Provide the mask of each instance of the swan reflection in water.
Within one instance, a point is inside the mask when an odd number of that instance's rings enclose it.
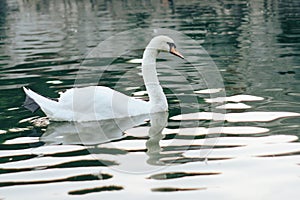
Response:
[[[149,120],[149,115],[140,115],[138,116],[121,118],[87,122],[57,122],[51,123],[47,128],[46,132],[42,135],[40,139],[44,142],[50,144],[73,144],[88,145],[96,145],[109,142],[115,140],[123,138],[124,136],[123,132],[128,129],[145,123],[148,118]]]
[[[165,135],[162,134],[163,129],[167,126],[168,120],[168,112],[162,112],[158,113],[152,114],[150,116],[150,120],[151,126],[148,133],[149,137],[149,138],[146,143],[147,152],[146,152],[149,158],[148,157],[147,163],[153,165],[165,165],[165,163],[161,162],[160,159],[162,157],[161,152],[161,148],[159,142],[163,139]]]
[[[161,149],[159,143],[160,140],[164,138],[162,131],[167,125],[168,119],[168,112],[160,112],[149,114],[123,118],[89,122],[61,122],[51,123],[47,128],[46,132],[41,136],[40,140],[48,144],[80,145],[91,146],[96,146],[100,144],[106,143],[124,138],[127,135],[124,135],[124,131],[136,126],[147,123],[145,122],[150,119],[151,126],[148,133],[149,138],[146,142],[146,153],[149,157],[146,163],[153,165],[161,165],[164,163],[160,163],[161,154]]]

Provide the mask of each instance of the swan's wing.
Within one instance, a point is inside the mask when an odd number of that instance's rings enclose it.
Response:
[[[64,107],[68,109],[73,111],[75,121],[87,121],[107,119],[138,115],[147,113],[148,102],[132,98],[110,88],[102,86],[92,86],[88,87],[80,88],[75,88],[67,90],[66,92],[62,93],[59,99],[59,103]]]
[[[66,90],[65,92],[61,93],[59,99],[57,100],[61,103],[66,105],[79,100],[90,100],[94,99],[95,96],[100,94],[102,97],[103,98],[110,96],[113,91],[113,90],[107,87],[101,86],[91,86],[87,87],[79,88],[74,88]]]
[[[101,86],[92,86],[90,87],[70,89],[61,94],[57,102],[42,96],[28,89],[24,88],[25,93],[31,99],[27,99],[27,105],[31,110],[35,110],[39,105],[43,111],[51,120],[60,121],[91,121],[125,117],[130,116],[134,116],[149,113],[150,107],[149,102],[147,102],[127,96],[110,88]]]
[[[99,106],[103,108],[108,107],[111,101],[113,94],[113,90],[107,87],[99,86],[89,86],[91,87],[78,88],[74,88],[66,90],[65,92],[61,94],[58,100],[59,103],[65,108],[71,110],[75,113],[88,114],[94,114],[96,110],[94,109]],[[106,110],[102,110],[103,113]]]

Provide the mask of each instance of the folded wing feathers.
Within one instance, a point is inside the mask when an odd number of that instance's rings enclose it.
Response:
[[[23,89],[26,94],[26,99],[24,103],[24,107],[32,111],[33,112],[37,110],[40,107],[46,114],[50,116],[54,114],[59,108],[59,103],[55,101],[48,98],[42,96],[36,93],[31,90],[24,87],[23,88]],[[39,107],[37,107],[38,105]]]

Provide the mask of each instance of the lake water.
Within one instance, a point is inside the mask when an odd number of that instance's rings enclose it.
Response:
[[[296,0],[218,1],[167,1],[163,0],[143,1],[88,1],[80,0],[76,1],[2,0],[0,6],[0,199],[190,199],[299,199],[300,171],[300,144],[299,140],[300,108],[300,2]],[[166,34],[175,39],[179,50],[186,57],[185,61],[162,52],[158,59],[158,73],[169,103],[169,112],[137,117],[86,123],[48,122],[41,111],[32,113],[22,107],[25,97],[21,86],[26,86],[43,95],[56,99],[60,92],[75,86],[100,85],[108,86],[128,95],[148,100],[142,81],[140,63],[143,49],[152,37],[158,34]]]

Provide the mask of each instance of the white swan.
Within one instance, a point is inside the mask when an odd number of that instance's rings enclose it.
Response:
[[[66,90],[65,92],[61,94],[57,101],[52,100],[42,96],[24,87],[23,88],[27,96],[24,106],[34,112],[34,111],[40,107],[50,120],[57,121],[92,121],[116,118],[120,118],[130,116],[135,116],[143,114],[167,111],[168,107],[167,100],[158,79],[156,69],[156,57],[160,51],[169,52],[183,59],[183,56],[177,51],[173,40],[166,36],[155,36],[149,43],[144,51],[142,65],[142,72],[145,85],[149,95],[149,102],[127,96],[121,93],[104,86],[93,86],[81,88],[74,88]]]

